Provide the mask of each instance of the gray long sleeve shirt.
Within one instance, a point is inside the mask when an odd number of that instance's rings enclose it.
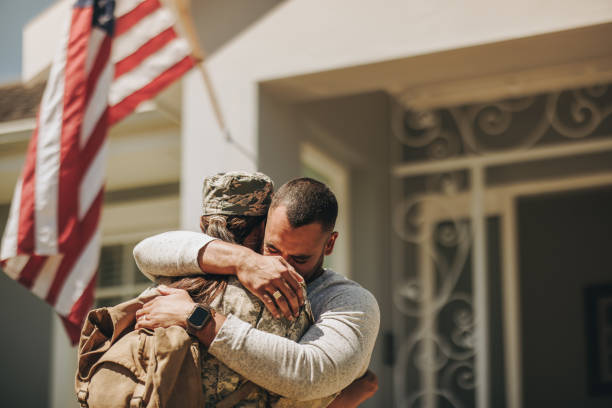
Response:
[[[295,400],[307,400],[324,397],[340,391],[366,371],[378,332],[380,316],[378,305],[373,295],[356,283],[328,269],[323,274],[308,285],[308,297],[311,303],[315,322],[297,343],[288,339],[255,329],[249,324],[229,315],[209,348],[209,352],[233,370],[266,389]],[[149,277],[162,276],[172,276],[202,273],[197,260],[199,250],[213,239],[203,234],[184,231],[174,231],[153,236],[142,241],[134,248],[134,256],[141,271]]]

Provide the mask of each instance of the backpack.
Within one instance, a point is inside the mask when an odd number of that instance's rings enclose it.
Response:
[[[197,340],[190,337],[183,328],[176,326],[152,330],[142,329],[134,331],[135,311],[143,304],[137,298],[113,307],[96,309],[89,312],[81,334],[78,351],[78,364],[75,387],[78,400],[82,407],[95,408],[125,407],[134,408],[151,408],[172,407],[199,408],[203,406],[203,398],[200,367],[200,352]]]

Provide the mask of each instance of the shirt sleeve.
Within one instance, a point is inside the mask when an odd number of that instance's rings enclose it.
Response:
[[[133,254],[137,265],[141,272],[151,280],[155,280],[155,277],[164,276],[180,276],[203,273],[198,262],[198,254],[200,250],[210,242],[215,239],[205,234],[191,231],[170,231],[147,238],[137,244],[134,249]]]
[[[317,322],[309,328],[300,340],[296,342],[255,329],[250,325],[230,315],[221,328],[210,347],[209,352],[232,369],[253,382],[266,389],[291,399],[300,401],[320,398],[339,392],[366,371],[378,332],[380,316],[376,300],[367,290],[356,286],[343,287],[341,292],[331,293]]]

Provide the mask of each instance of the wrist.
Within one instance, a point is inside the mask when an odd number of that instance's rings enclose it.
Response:
[[[243,246],[238,254],[237,261],[234,266],[233,271],[233,275],[238,277],[244,272],[251,272],[255,269],[254,266],[256,264],[257,258],[260,255],[253,251]]]
[[[206,305],[191,302],[186,317],[182,322],[187,332],[192,335],[197,335],[197,332],[201,330],[208,322],[212,317],[215,311]]]
[[[195,334],[201,344],[208,348],[213,341],[220,330],[222,326],[226,319],[224,315],[213,310],[211,317],[205,325],[199,330]]]

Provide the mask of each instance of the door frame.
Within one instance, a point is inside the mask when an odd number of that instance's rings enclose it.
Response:
[[[516,203],[519,198],[544,194],[570,192],[607,186],[612,186],[612,170],[599,173],[568,178],[562,177],[553,179],[526,181],[485,189],[483,197],[483,217],[498,216],[501,221],[501,267],[504,356],[507,403],[508,408],[522,408],[522,363],[519,256]],[[423,227],[431,232],[439,222],[450,219],[448,209],[452,209],[452,218],[465,218],[473,216],[474,194],[468,191],[451,196],[440,194],[427,194],[422,196],[424,204],[422,210]],[[432,307],[434,289],[436,284],[432,257],[425,254],[431,250],[427,244],[422,246],[418,266],[423,287],[423,309],[427,310]],[[431,395],[429,399],[425,398],[426,406],[434,406],[433,393],[435,386],[435,371],[423,371],[424,396]],[[427,204],[440,201],[444,202],[444,207]],[[423,351],[433,356],[434,351],[431,347]],[[425,330],[433,330],[427,322],[423,322]],[[486,323],[482,327],[486,332],[488,328]],[[480,307],[476,300],[473,308]],[[472,292],[476,298],[475,287]],[[478,316],[477,309],[474,314]]]

